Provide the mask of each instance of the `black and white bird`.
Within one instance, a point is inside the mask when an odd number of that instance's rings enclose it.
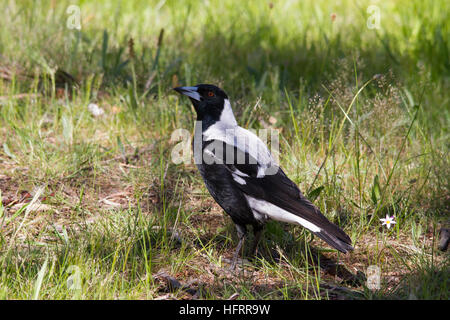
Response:
[[[252,225],[255,238],[251,251],[255,254],[265,222],[270,219],[301,225],[339,251],[345,253],[353,249],[349,236],[337,226],[329,221],[310,201],[305,198],[295,183],[290,180],[283,171],[275,162],[267,146],[253,133],[239,126],[234,116],[228,96],[224,91],[214,85],[206,84],[201,84],[191,87],[178,87],[173,89],[190,98],[197,115],[197,120],[193,142],[195,162],[209,192],[215,200],[231,218],[235,224],[238,232],[239,242],[233,257],[232,268],[234,268],[247,231],[247,225]]]

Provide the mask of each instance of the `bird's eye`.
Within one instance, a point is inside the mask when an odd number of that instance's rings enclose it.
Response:
[[[214,95],[214,93],[210,91],[207,93],[209,97],[213,97]]]

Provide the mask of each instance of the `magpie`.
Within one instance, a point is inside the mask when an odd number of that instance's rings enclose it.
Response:
[[[234,116],[228,96],[222,89],[210,84],[201,84],[194,86],[178,87],[173,90],[190,98],[196,112],[197,118],[193,142],[194,154],[194,160],[208,190],[214,199],[231,218],[236,226],[239,241],[230,267],[234,268],[247,232],[247,226],[252,226],[254,237],[254,242],[251,249],[252,254],[256,253],[257,248],[264,225],[270,219],[296,224],[304,227],[339,251],[345,253],[353,249],[349,236],[337,226],[329,221],[302,193],[294,182],[290,180],[284,172],[275,162],[268,148],[260,138],[250,131],[239,126]]]

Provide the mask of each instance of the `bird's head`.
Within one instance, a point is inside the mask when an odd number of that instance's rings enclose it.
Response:
[[[229,125],[236,125],[236,123],[227,94],[221,89],[216,86],[209,84],[199,84],[199,85],[188,87],[180,87],[174,88],[174,90],[188,97],[191,101],[197,114],[197,119],[201,121],[204,120],[216,122],[219,121]]]

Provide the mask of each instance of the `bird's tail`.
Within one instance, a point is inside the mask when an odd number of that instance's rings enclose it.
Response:
[[[313,233],[323,240],[336,249],[343,253],[354,250],[351,244],[351,240],[349,236],[337,226],[330,222],[325,226],[321,226],[321,231]]]

